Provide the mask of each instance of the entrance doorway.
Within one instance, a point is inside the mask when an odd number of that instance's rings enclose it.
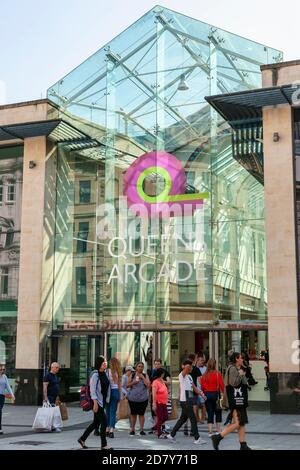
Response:
[[[134,366],[137,362],[142,361],[145,365],[144,370],[147,371],[152,368],[152,365],[154,357],[155,340],[153,332],[138,331],[138,332],[113,332],[106,333],[106,339],[105,343],[106,355],[108,362],[113,356],[119,359],[122,367],[129,365]]]
[[[70,391],[76,391],[82,384],[86,384],[90,374],[94,368],[95,358],[104,353],[104,348],[103,333],[96,336],[74,336],[70,338],[70,387]]]

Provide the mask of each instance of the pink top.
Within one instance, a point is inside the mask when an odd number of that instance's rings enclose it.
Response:
[[[167,405],[168,401],[168,391],[167,386],[163,383],[162,383],[157,379],[153,381],[152,388],[156,390],[156,403],[159,404],[163,404]]]

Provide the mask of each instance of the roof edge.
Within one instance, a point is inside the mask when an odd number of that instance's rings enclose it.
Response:
[[[28,101],[12,103],[1,105],[0,106],[0,110],[2,110],[20,107],[36,105],[43,104],[48,104],[53,107],[58,108],[57,104],[47,98],[43,98],[43,99],[32,100]]]
[[[268,64],[262,65],[260,67],[261,71],[272,69],[277,69],[284,67],[300,65],[300,59],[295,59],[297,60],[293,60],[275,63]]]

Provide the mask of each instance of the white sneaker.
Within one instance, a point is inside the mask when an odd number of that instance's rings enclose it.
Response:
[[[211,432],[213,433],[208,433],[208,437],[210,438],[216,433]]]
[[[175,438],[170,435],[172,434],[168,434],[167,437],[167,439],[171,441],[171,442],[175,442]]]
[[[62,432],[62,429],[60,428],[55,428],[54,431],[57,432]]]
[[[202,445],[207,443],[207,441],[206,441],[200,437],[198,439],[194,441],[194,444],[197,444]]]

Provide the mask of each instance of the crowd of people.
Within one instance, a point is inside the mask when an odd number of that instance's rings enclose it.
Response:
[[[230,433],[237,429],[241,450],[251,450],[246,442],[245,427],[248,421],[247,412],[248,401],[247,394],[251,384],[257,383],[252,375],[248,357],[236,352],[230,352],[229,363],[224,378],[217,369],[215,359],[201,355],[189,354],[186,358],[182,358],[181,371],[178,376],[179,384],[179,400],[181,411],[180,417],[171,430],[166,424],[171,408],[171,378],[169,373],[162,365],[161,359],[155,359],[151,370],[144,371],[145,364],[141,361],[136,364],[134,368],[128,364],[121,373],[121,365],[117,358],[112,358],[108,365],[106,360],[102,355],[96,359],[95,369],[92,373],[90,379],[91,398],[93,399],[93,421],[79,438],[78,442],[83,449],[87,448],[86,441],[89,435],[93,432],[101,438],[101,449],[113,449],[108,443],[108,438],[115,438],[114,432],[117,416],[118,405],[125,399],[129,404],[129,436],[136,436],[137,417],[139,425],[138,434],[145,437],[145,413],[149,404],[154,425],[149,433],[155,433],[158,439],[167,439],[174,442],[176,434],[183,426],[184,434],[192,436],[195,444],[201,445],[208,443],[199,435],[198,422],[208,424],[208,435],[211,439],[213,448],[218,451],[221,441]],[[221,431],[222,415],[222,406],[229,410],[225,428]],[[221,398],[224,399],[221,407]],[[190,422],[190,434],[188,427]]]
[[[122,370],[120,361],[113,356],[108,363],[103,355],[96,358],[94,370],[90,374],[89,381],[90,395],[92,403],[93,420],[79,438],[78,443],[83,449],[87,448],[86,441],[92,432],[101,438],[101,450],[112,449],[107,441],[115,437],[115,429],[119,408],[123,402],[129,410],[129,436],[138,434],[145,437],[145,411],[150,407],[153,423],[150,433],[155,434],[158,439],[168,439],[173,442],[178,431],[183,427],[184,435],[192,436],[196,445],[208,443],[199,435],[198,424],[207,422],[209,435],[214,449],[218,450],[221,441],[230,433],[237,430],[239,438],[241,451],[250,449],[246,442],[245,427],[247,423],[248,389],[257,383],[252,375],[248,355],[230,351],[228,365],[224,377],[217,369],[216,360],[207,354],[186,354],[181,360],[181,370],[178,377],[179,387],[179,402],[181,410],[181,415],[171,430],[166,423],[172,411],[172,389],[171,376],[158,357],[154,360],[153,367],[145,372],[145,364],[141,361],[134,366],[128,365]],[[54,362],[45,376],[43,386],[43,399],[51,405],[55,404],[59,394],[59,384],[57,378],[59,364]],[[5,389],[14,398],[2,366],[0,372],[0,433],[1,431],[1,413],[5,396]],[[222,408],[228,409],[228,415],[225,422],[226,427],[221,431],[222,415]],[[136,432],[137,417],[140,426]]]

